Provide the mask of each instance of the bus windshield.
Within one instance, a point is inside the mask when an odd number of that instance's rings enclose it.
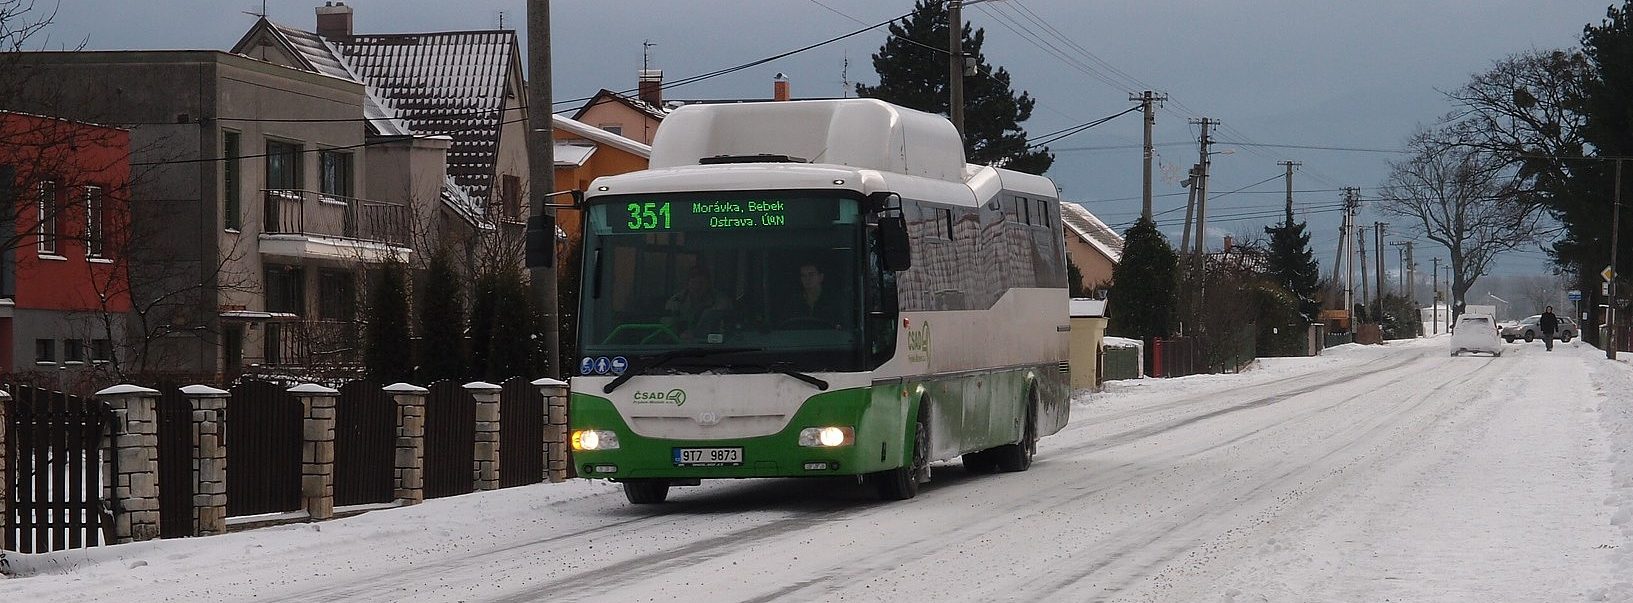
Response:
[[[733,348],[732,355],[692,355],[694,366],[741,371],[857,371],[863,362],[859,247],[863,232],[858,200],[831,193],[757,192],[753,193],[678,193],[632,196],[594,201],[587,209],[578,342],[581,372],[599,374],[597,358],[621,357],[632,360],[680,351]],[[680,360],[665,366],[685,367]]]

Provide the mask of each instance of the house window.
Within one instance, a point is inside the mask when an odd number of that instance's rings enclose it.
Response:
[[[56,360],[56,349],[55,340],[51,339],[36,339],[36,363],[54,363]]]
[[[266,296],[266,309],[270,312],[288,313],[298,315],[304,314],[303,270],[299,267],[293,266],[267,265],[266,270],[265,286]]]
[[[342,197],[353,197],[352,180],[353,156],[350,152],[328,151],[323,151],[319,154],[321,173],[321,192],[326,195]]]
[[[224,162],[223,173],[224,209],[223,218],[224,228],[237,229],[241,227],[241,199],[240,134],[236,132],[224,132]]]
[[[56,198],[56,183],[51,181],[43,181],[38,184],[37,191],[38,223],[37,229],[38,239],[38,253],[45,255],[58,255],[58,240],[60,212]]]
[[[613,124],[600,125],[600,129],[615,135],[622,135],[622,125]]]
[[[95,362],[106,362],[113,360],[113,348],[111,339],[93,339],[91,349],[91,360]]]
[[[325,270],[319,273],[319,317],[323,319],[349,321],[355,318],[356,297],[354,281],[351,273],[345,271]]]
[[[82,339],[65,339],[63,347],[63,355],[65,363],[84,363],[86,350]]]
[[[301,186],[301,146],[294,144],[268,140],[266,147],[266,188],[276,190],[299,190]]]
[[[88,186],[84,189],[86,210],[86,251],[87,257],[105,257],[105,231],[106,193],[101,187],[93,186]]]
[[[502,180],[502,186],[501,195],[505,217],[515,219],[520,216],[520,187],[520,177],[513,175],[503,175]]]

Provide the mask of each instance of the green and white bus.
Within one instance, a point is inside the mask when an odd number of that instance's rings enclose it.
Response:
[[[869,481],[884,499],[910,499],[930,476],[930,463],[959,457],[971,472],[1024,471],[1030,466],[1039,437],[1057,432],[1068,421],[1068,302],[1066,261],[1056,188],[1048,178],[965,163],[957,133],[945,118],[872,100],[849,99],[684,106],[667,117],[654,139],[650,170],[597,179],[586,193],[578,373],[571,381],[569,421],[573,465],[581,477],[620,481],[631,503],[662,503],[672,486],[723,478],[852,476]]]

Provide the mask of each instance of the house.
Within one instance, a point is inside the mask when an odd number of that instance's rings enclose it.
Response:
[[[1068,258],[1076,265],[1081,274],[1081,286],[1092,291],[1098,284],[1111,282],[1114,267],[1120,261],[1123,248],[1123,238],[1110,227],[1081,205],[1064,200],[1061,204],[1061,217],[1064,224]]]
[[[247,368],[344,366],[355,362],[359,337],[355,313],[359,277],[384,264],[414,258],[413,216],[427,212],[426,190],[435,200],[445,178],[440,169],[453,142],[445,138],[408,136],[399,122],[371,108],[363,85],[349,79],[287,67],[220,51],[20,52],[17,70],[42,85],[27,87],[18,101],[36,112],[125,126],[130,134],[132,241],[129,276],[133,294],[128,342],[138,373],[164,373],[201,379],[232,378]],[[391,134],[373,136],[376,127]]]
[[[638,96],[633,98],[623,94],[602,88],[571,116],[573,120],[650,146],[658,127],[666,114],[663,108],[661,70],[642,69],[638,77]]]
[[[461,239],[466,256],[478,253],[466,238],[497,228],[501,234],[515,240],[523,235],[528,212],[527,118],[520,43],[513,29],[416,33],[362,34],[353,31],[354,9],[340,2],[328,2],[316,9],[316,31],[310,31],[260,18],[233,47],[230,52],[291,68],[354,82],[362,86],[369,137],[445,137],[450,141],[446,156],[446,181],[439,194],[442,204],[436,240]],[[456,237],[456,221],[474,229]]]
[[[124,256],[129,217],[130,133],[119,128],[0,110],[0,207],[6,208],[0,218],[0,338],[0,375],[29,375],[78,391],[113,379],[120,367],[115,345],[124,342],[130,295]]]

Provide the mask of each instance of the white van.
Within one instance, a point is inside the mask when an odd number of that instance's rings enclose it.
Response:
[[[1481,314],[1462,314],[1458,319],[1453,329],[1450,355],[1455,357],[1464,352],[1483,352],[1498,356],[1502,355],[1502,342],[1494,319],[1491,315]]]

